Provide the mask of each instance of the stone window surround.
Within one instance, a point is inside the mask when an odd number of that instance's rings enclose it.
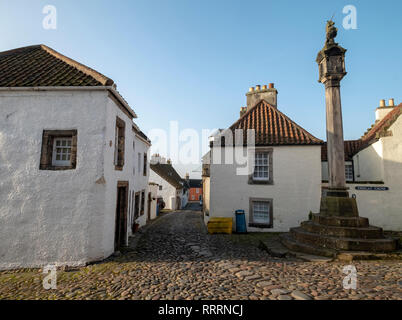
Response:
[[[125,121],[118,117],[116,117],[116,131],[115,129],[116,134],[119,133],[123,133],[115,138],[115,160],[114,162],[115,166],[115,170],[117,170],[122,171],[124,166],[125,146]],[[119,150],[119,144],[121,144],[121,149],[119,153]]]
[[[143,216],[145,212],[145,190],[142,190],[141,192],[140,207],[140,216]]]
[[[274,184],[273,177],[273,148],[271,147],[255,147],[255,153],[265,152],[268,153],[268,158],[269,168],[268,166],[269,174],[269,179],[267,180],[255,180],[254,177],[254,171],[249,175],[248,180],[248,184],[259,185],[272,185]],[[251,162],[254,168],[254,163],[255,159],[253,159],[249,158],[250,164]]]
[[[75,129],[71,130],[43,130],[42,140],[42,144],[40,162],[39,170],[51,170],[55,171],[68,170],[72,170],[76,169],[77,157],[77,141],[78,131]],[[52,162],[53,148],[53,143],[56,138],[61,138],[64,137],[72,137],[71,156],[71,164],[68,166],[54,166]]]
[[[271,198],[250,198],[249,201],[249,227],[264,228],[273,228],[273,199]],[[268,202],[269,204],[269,213],[270,223],[268,224],[258,223],[254,223],[253,220],[253,202]]]

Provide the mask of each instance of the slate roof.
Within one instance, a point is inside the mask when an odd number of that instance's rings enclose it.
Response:
[[[315,137],[308,132],[289,118],[287,116],[264,100],[260,100],[255,106],[250,108],[244,115],[229,128],[233,132],[237,129],[243,129],[244,141],[246,145],[247,139],[247,129],[255,129],[255,144],[258,145],[268,146],[277,145],[319,145],[323,143],[323,141]]]
[[[162,164],[160,163],[154,164],[150,163],[150,168],[157,174],[177,189],[182,189],[184,184],[184,180],[182,179],[176,171],[171,164]]]
[[[52,86],[112,86],[115,81],[90,68],[69,58],[42,44],[0,52],[0,87],[29,87]]]
[[[133,131],[141,137],[150,144],[151,144],[151,140],[148,138],[144,132],[140,130],[140,128],[134,123],[132,127]]]
[[[202,188],[202,180],[200,179],[189,179],[189,187],[192,188]]]

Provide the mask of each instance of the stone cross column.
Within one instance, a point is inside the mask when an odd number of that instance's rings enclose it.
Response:
[[[326,109],[327,143],[329,175],[329,188],[332,196],[347,196],[346,187],[345,171],[344,150],[343,128],[340,89],[340,82],[346,74],[345,67],[345,54],[346,50],[334,42],[337,32],[333,22],[329,21],[327,25],[327,40],[323,49],[319,52],[316,60],[319,66],[319,82],[325,84]]]

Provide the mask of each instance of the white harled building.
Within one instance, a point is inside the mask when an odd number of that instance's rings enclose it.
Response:
[[[100,73],[65,56],[44,45],[36,45],[0,53],[0,262],[0,268],[41,267],[48,264],[65,265],[81,265],[106,258],[127,244],[129,234],[138,227],[144,225],[151,214],[147,209],[153,200],[148,194],[149,164],[149,152],[150,142],[133,121],[136,114],[116,89],[114,82]]]
[[[312,135],[285,115],[277,104],[277,91],[272,83],[269,86],[251,88],[247,96],[247,107],[241,108],[240,117],[235,123],[226,130],[221,130],[213,139],[210,152],[203,157],[203,183],[204,193],[203,210],[206,224],[213,217],[230,217],[234,219],[236,210],[245,210],[247,228],[249,232],[288,231],[290,227],[297,225],[307,217],[310,211],[319,212],[321,189],[321,146],[323,142]],[[235,141],[235,130],[243,130],[241,146],[245,155],[249,149],[254,149],[255,153],[253,158],[249,152],[248,164],[251,170],[246,174],[238,172],[244,165],[233,160],[231,164],[224,160],[227,147],[227,133]],[[253,130],[255,134],[255,150],[253,144],[249,143],[247,136],[247,130]],[[216,156],[222,153],[221,161],[217,161]]]

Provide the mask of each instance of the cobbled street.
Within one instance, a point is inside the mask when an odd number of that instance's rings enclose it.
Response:
[[[402,263],[397,261],[353,262],[358,271],[357,290],[344,290],[342,285],[345,274],[341,271],[346,264],[337,262],[325,263],[313,263],[272,257],[258,247],[258,238],[252,235],[208,235],[200,211],[186,211],[165,214],[149,225],[122,255],[103,262],[72,270],[58,271],[57,289],[45,290],[42,285],[43,275],[40,270],[24,270],[0,272],[0,299],[177,299],[241,299],[264,300],[317,299],[402,299]]]

